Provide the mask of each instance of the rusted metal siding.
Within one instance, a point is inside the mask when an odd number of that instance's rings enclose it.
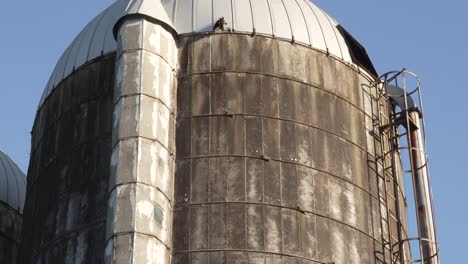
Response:
[[[110,55],[98,59],[76,71],[61,83],[44,103],[37,114],[32,133],[32,148],[28,174],[27,198],[24,213],[24,238],[20,255],[20,263],[102,263],[104,255],[105,225],[110,164],[115,55]]]
[[[367,142],[375,143],[369,134],[373,124],[365,125],[371,116],[365,108],[364,87],[370,87],[369,80],[342,62],[311,49],[272,38],[237,34],[218,34],[179,38],[180,63],[178,91],[177,142],[174,218],[174,263],[375,263],[382,248],[387,231],[382,231],[383,206],[378,173],[375,162],[376,153]]]

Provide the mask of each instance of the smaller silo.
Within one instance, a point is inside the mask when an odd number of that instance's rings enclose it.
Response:
[[[21,239],[22,227],[22,216],[26,190],[26,176],[6,153],[0,150],[0,263],[4,264],[17,263],[18,251]]]

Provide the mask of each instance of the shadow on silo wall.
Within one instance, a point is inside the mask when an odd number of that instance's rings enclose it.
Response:
[[[17,263],[19,247],[21,239],[22,220],[22,216],[17,211],[12,208],[1,202],[0,203],[0,263],[10,264],[11,263]]]
[[[78,69],[58,85],[39,110],[35,122],[32,134],[32,148],[28,174],[27,196],[25,206],[24,239],[22,243],[19,263],[80,263],[80,259],[90,263],[103,263],[105,240],[105,227],[111,146],[115,54],[97,59]]]

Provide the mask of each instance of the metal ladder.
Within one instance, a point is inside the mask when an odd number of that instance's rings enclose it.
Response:
[[[382,129],[386,127],[390,128],[391,121],[383,87],[379,82],[373,86],[374,90],[370,94],[371,102],[374,142],[376,172],[378,179],[377,185],[378,193],[382,235],[382,258],[380,261],[383,263],[398,263],[399,256],[399,252],[394,250],[393,244],[401,239],[400,225],[399,216],[392,213],[390,209],[390,203],[394,204],[395,208],[399,207],[398,195],[394,196],[390,191],[390,188],[393,188],[393,193],[398,194],[394,187],[397,177],[395,168],[394,151],[393,149],[394,143],[392,139],[392,129]],[[392,218],[397,227],[397,237],[394,236],[392,230]],[[382,213],[382,204],[386,208]],[[383,181],[383,188],[381,188],[380,181]],[[385,228],[387,232],[385,235]]]
[[[403,176],[411,176],[413,183],[413,189],[416,208],[416,217],[418,229],[418,237],[408,238],[408,233],[403,237],[401,222],[396,220],[398,228],[398,239],[391,245],[392,263],[399,264],[411,264],[415,263],[428,264],[439,264],[439,252],[436,235],[433,201],[426,149],[426,133],[420,82],[419,77],[413,73],[403,70],[390,72],[383,75],[381,85],[383,98],[387,103],[388,108],[387,115],[383,115],[380,129],[382,138],[387,137],[390,146],[384,155],[384,165],[387,156],[391,156],[391,167],[394,183],[397,220],[402,218],[398,192],[398,183],[397,158],[406,157],[406,163],[400,160]],[[407,89],[409,78],[412,78],[415,87],[409,90]],[[419,245],[417,249],[411,248],[413,241]],[[411,167],[405,170],[405,165]],[[389,240],[391,241],[391,234],[389,233]]]

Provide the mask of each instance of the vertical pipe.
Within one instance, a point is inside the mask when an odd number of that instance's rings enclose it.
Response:
[[[435,237],[434,216],[432,210],[432,200],[430,194],[430,189],[428,176],[427,163],[424,147],[422,141],[421,130],[419,126],[420,122],[419,114],[417,111],[413,111],[408,115],[412,122],[416,127],[414,128],[408,127],[408,141],[410,145],[411,164],[415,194],[415,204],[418,221],[418,229],[419,233],[423,264],[438,264],[438,256],[432,257],[437,254],[437,248],[435,242]]]

